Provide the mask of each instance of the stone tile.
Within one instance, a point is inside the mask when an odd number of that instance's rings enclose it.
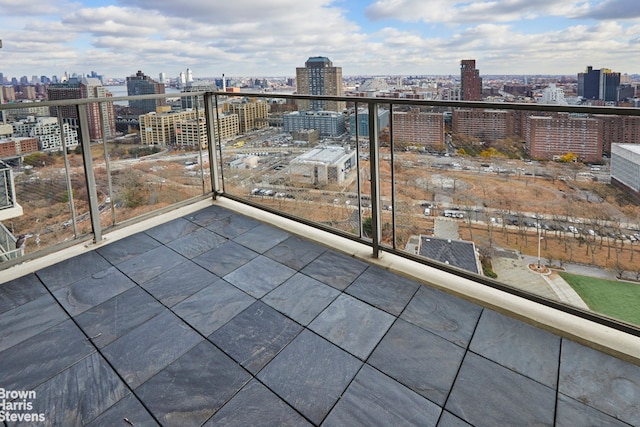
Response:
[[[605,427],[627,427],[630,425],[599,411],[589,406],[565,396],[562,394],[558,394],[555,425],[559,427],[584,426]]]
[[[293,269],[298,270],[304,267],[320,255],[326,251],[326,247],[317,244],[295,236],[291,236],[264,253],[264,255]]]
[[[144,253],[156,247],[160,246],[161,243],[144,233],[138,233],[114,242],[106,244],[95,250],[108,261],[115,266],[120,263]]]
[[[213,284],[204,288],[190,297],[177,304],[173,307],[173,311],[186,322],[203,335],[207,336],[211,334],[238,314],[253,303],[255,299],[233,286],[223,280],[219,280]]]
[[[260,225],[260,222],[246,216],[237,214],[232,214],[232,215],[218,219],[210,223],[206,228],[220,235],[229,239],[232,239]]]
[[[282,283],[296,273],[290,268],[263,256],[259,256],[222,278],[243,290],[256,298],[260,298]]]
[[[254,375],[259,371],[294,338],[300,333],[302,327],[262,302],[257,301],[214,333],[209,339]]]
[[[309,325],[310,329],[359,358],[363,360],[367,358],[395,320],[395,317],[350,296],[342,294],[330,305]]]
[[[346,288],[345,292],[353,296],[396,316],[402,312],[420,285],[415,282],[378,267],[372,266],[367,269],[359,278]]]
[[[315,424],[319,424],[325,417],[340,397],[361,366],[360,361],[332,344],[309,331],[305,330],[280,353],[259,373],[258,378],[269,388]]]
[[[368,363],[395,379],[409,388],[439,405],[443,405],[452,386],[460,365],[464,356],[464,350],[452,343],[431,333],[399,319],[391,328],[370,357]]]
[[[103,347],[160,313],[164,308],[161,304],[141,288],[136,286],[108,300],[101,304],[91,308],[78,315],[75,319],[87,336],[92,337],[91,341],[99,348]]]
[[[441,411],[440,407],[371,367],[365,364],[345,393],[323,423],[323,427],[338,426],[382,426],[435,426]]]
[[[263,297],[263,301],[301,324],[306,326],[340,294],[340,292],[314,279],[299,273],[297,273],[284,283]]]
[[[202,254],[211,249],[218,247],[227,241],[227,239],[205,228],[200,228],[195,231],[170,242],[166,245],[183,256],[190,259]]]
[[[68,318],[66,314],[49,294],[44,294],[38,298],[17,307],[0,315],[0,351],[5,350],[42,332],[57,324],[62,322]]]
[[[274,227],[264,224],[262,224],[234,238],[233,241],[262,254],[286,239],[290,236],[290,234]]]
[[[470,345],[470,350],[484,357],[555,389],[557,385],[559,364],[560,342],[559,337],[515,319],[499,314],[494,311],[485,309],[482,314]]]
[[[286,427],[300,427],[313,426],[299,414],[267,388],[256,380],[254,379],[216,413],[204,426],[244,427],[248,426],[257,427],[269,427],[273,426]]]
[[[48,293],[45,287],[38,279],[35,274],[29,274],[5,283],[0,284],[0,314],[32,301],[43,295]]]
[[[361,274],[366,270],[368,264],[355,258],[332,251],[326,251],[305,267],[301,272],[309,276],[333,287],[339,290],[343,290],[348,286]]]
[[[166,311],[146,322],[103,348],[103,354],[131,387],[134,389],[178,358],[201,341],[202,337],[195,332],[171,312]]]
[[[87,427],[116,426],[122,426],[124,427],[132,425],[138,427],[154,427],[159,425],[139,401],[136,396],[132,394],[128,394],[127,396],[120,400],[88,424]],[[129,420],[129,424],[125,419]]]
[[[0,378],[2,378],[2,387],[8,390],[32,390],[95,351],[84,335],[71,320],[67,320],[44,331],[0,353]]]
[[[193,259],[193,261],[215,274],[221,277],[225,276],[259,255],[257,253],[232,241],[228,241],[216,248],[212,249]]]
[[[141,285],[143,288],[168,307],[171,307],[187,298],[195,293],[219,280],[217,276],[197,265],[191,261],[186,261],[151,279]]]
[[[178,265],[186,261],[186,258],[180,255],[167,247],[161,246],[124,262],[118,265],[119,269],[137,283],[142,284],[161,274],[171,270]]]
[[[129,391],[108,364],[97,353],[93,353],[39,386],[35,389],[36,397],[32,402],[33,410],[28,412],[44,414],[47,425],[64,426],[85,425],[125,396]],[[32,423],[16,423],[16,425],[35,425]]]
[[[442,413],[437,425],[439,427],[474,427],[457,417],[446,411],[442,411]]]
[[[203,341],[142,385],[136,390],[136,394],[162,425],[191,426],[199,426],[210,417],[245,384],[250,380],[251,376],[226,355],[208,341]]]
[[[635,365],[607,355],[564,338],[562,342],[558,391],[574,399],[630,424],[635,425],[640,419],[640,407],[638,403],[640,396],[640,366]]]
[[[70,285],[92,274],[109,268],[112,265],[95,251],[91,251],[74,257],[50,266],[36,272],[37,276],[46,286],[49,290],[54,291],[62,287]]]
[[[77,315],[135,286],[135,283],[115,267],[110,267],[105,270],[95,273],[80,280],[72,285],[59,289],[53,293],[55,297],[71,316]]]
[[[482,307],[427,286],[421,286],[416,294],[400,317],[407,321],[459,345],[466,348],[472,336],[481,313]]]
[[[161,243],[166,244],[185,235],[189,234],[200,228],[200,226],[184,218],[178,218],[145,231],[144,233],[150,236]]]
[[[203,227],[207,226],[213,222],[233,215],[232,212],[219,206],[210,206],[199,211],[189,215],[185,216],[185,218]]]
[[[448,411],[474,426],[521,425],[553,425],[554,421],[555,401],[556,392],[552,389],[526,377],[468,351],[463,362],[459,373],[445,407]]]

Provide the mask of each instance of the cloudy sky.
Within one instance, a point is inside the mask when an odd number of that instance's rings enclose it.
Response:
[[[195,77],[228,76],[294,76],[296,66],[303,66],[308,56],[327,56],[348,75],[423,74],[458,74],[460,58],[475,58],[481,74],[576,74],[588,65],[631,74],[640,73],[640,0],[240,0],[0,0],[0,71],[6,76],[61,75],[65,72],[83,74],[93,70],[109,77],[124,77],[140,70],[155,77],[162,71],[172,78],[190,67]]]

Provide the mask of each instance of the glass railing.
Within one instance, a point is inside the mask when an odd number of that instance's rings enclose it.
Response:
[[[640,208],[624,172],[629,157],[615,151],[628,149],[618,143],[640,143],[640,109],[599,107],[317,96],[253,93],[193,92],[186,94],[109,98],[42,103],[53,106],[74,106],[79,117],[67,132],[64,117],[59,118],[58,134],[77,131],[79,144],[68,149],[22,153],[13,160],[16,196],[24,208],[24,215],[3,222],[11,234],[28,236],[20,254],[26,256],[63,242],[89,238],[100,241],[103,232],[126,222],[206,196],[225,196],[372,246],[374,257],[386,250],[475,281],[583,315],[603,314],[624,326],[640,324],[633,308],[640,300],[638,281],[640,277]],[[104,118],[113,102],[175,98],[157,112],[117,118],[130,126],[128,132],[116,133]],[[319,104],[340,107],[340,111],[299,111],[300,106]],[[11,118],[11,105],[1,105]],[[188,108],[179,99],[189,97]]]

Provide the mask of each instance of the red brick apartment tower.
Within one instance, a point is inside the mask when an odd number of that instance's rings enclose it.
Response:
[[[479,74],[479,70],[475,68],[475,60],[461,60],[461,76],[462,96],[462,100],[467,101],[481,101],[482,85],[482,80]]]

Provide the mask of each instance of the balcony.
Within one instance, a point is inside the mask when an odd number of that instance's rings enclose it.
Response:
[[[397,237],[385,241],[382,226],[384,217],[401,226],[400,196],[385,211],[379,189],[344,191],[335,205],[336,190],[308,190],[319,199],[253,194],[254,181],[241,190],[224,161],[213,161],[202,194],[131,217],[117,209],[118,192],[108,193],[108,200],[87,190],[85,204],[70,190],[69,226],[54,233],[71,233],[74,239],[26,254],[20,262],[6,262],[0,285],[0,388],[32,392],[33,411],[53,425],[252,425],[259,422],[269,425],[532,425],[637,425],[640,418],[637,402],[640,391],[640,342],[636,327],[564,302],[556,293],[547,296],[522,289],[517,274],[506,284],[395,248]],[[147,185],[157,187],[156,197],[178,180],[173,176],[152,176],[157,165],[145,163]],[[370,203],[372,230],[362,234],[362,225],[344,227],[362,205]],[[308,206],[337,207],[333,221],[315,221]],[[98,181],[84,185],[98,190],[109,175],[97,172]],[[374,166],[368,186],[385,183]],[[88,170],[110,169],[109,160]],[[376,164],[376,150],[371,149],[369,163]],[[211,150],[204,159],[225,151]],[[204,164],[198,151],[196,166]],[[84,162],[97,162],[90,156],[84,156]]]

